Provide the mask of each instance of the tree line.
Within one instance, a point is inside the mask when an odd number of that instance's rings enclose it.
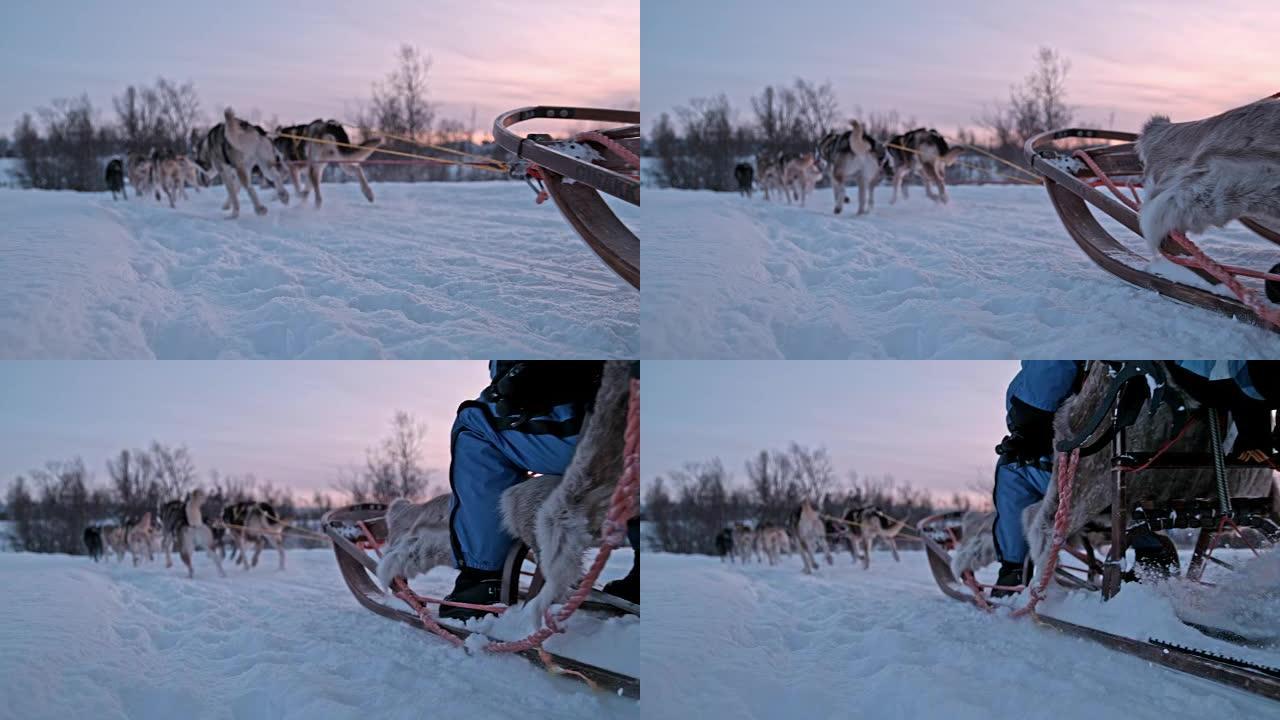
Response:
[[[756,527],[766,522],[786,527],[804,499],[810,500],[820,512],[838,517],[852,507],[876,506],[889,515],[913,523],[929,515],[946,510],[977,510],[969,495],[957,492],[946,498],[888,476],[860,476],[855,470],[842,477],[835,469],[826,450],[793,443],[783,450],[762,450],[744,463],[745,483],[738,482],[719,459],[685,464],[683,469],[657,476],[644,490],[644,518],[653,525],[657,549],[664,552],[714,554],[714,536],[722,529],[742,521]]]
[[[744,121],[725,95],[692,99],[689,104],[659,116],[645,144],[645,152],[658,161],[652,176],[658,186],[685,189],[737,190],[733,167],[762,153],[812,153],[818,139],[828,131],[847,129],[849,119],[858,119],[872,136],[883,142],[900,133],[925,125],[910,116],[903,117],[895,110],[877,112],[855,107],[849,115],[843,114],[830,82],[820,84],[797,78],[791,86],[767,86],[750,99],[750,114]],[[1011,86],[1008,99],[995,101],[974,123],[986,131],[987,139],[980,139],[976,131],[962,128],[947,139],[952,143],[979,147],[1003,159],[1025,166],[1022,143],[1034,134],[1070,124],[1074,113],[1066,101],[1066,78],[1071,63],[1049,47],[1038,50],[1033,71],[1019,83]],[[965,165],[948,168],[948,182],[999,180],[997,162],[972,157]]]
[[[105,120],[86,94],[53,100],[50,104],[24,114],[16,123],[12,140],[0,136],[0,157],[11,156],[21,159],[14,173],[21,188],[88,191],[105,191],[104,168],[109,158],[133,152],[170,151],[179,154],[190,153],[191,132],[221,121],[222,108],[205,109],[193,82],[179,83],[161,76],[152,84],[130,85],[112,99],[113,117]],[[370,101],[361,104],[351,120],[364,136],[376,131],[495,158],[503,154],[493,141],[473,142],[470,129],[476,126],[473,111],[470,127],[452,118],[439,118],[435,104],[430,99],[430,58],[411,45],[403,45],[396,54],[396,68],[383,80],[372,84]],[[370,165],[365,169],[370,180],[395,181],[492,179],[503,175],[453,165]],[[412,154],[432,154],[404,140],[388,140],[382,147]],[[270,131],[281,125],[303,124],[315,118],[297,118],[283,124],[274,115],[264,126]],[[334,179],[346,179],[334,169]]]
[[[19,551],[83,554],[82,530],[93,524],[119,524],[137,519],[147,512],[155,513],[164,502],[184,498],[197,487],[206,490],[204,513],[208,518],[220,517],[224,506],[246,500],[268,502],[280,517],[294,521],[315,521],[333,506],[329,494],[315,489],[309,496],[258,478],[254,474],[224,475],[211,469],[202,483],[194,457],[187,447],[168,445],[155,441],[142,449],[123,449],[105,462],[106,480],[100,483],[81,457],[51,461],[14,479],[5,495],[5,517],[11,525],[6,538],[0,538],[0,545]],[[333,489],[351,498],[351,502],[387,502],[396,497],[422,499],[431,495],[435,470],[424,467],[423,449],[426,428],[407,413],[399,412],[394,417],[390,435],[376,446],[368,449],[363,466],[343,472],[332,484]]]

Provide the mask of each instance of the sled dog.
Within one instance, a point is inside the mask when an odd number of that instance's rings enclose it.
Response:
[[[763,526],[757,533],[757,541],[764,553],[770,565],[776,565],[784,552],[793,546],[793,538],[785,528],[772,526]]]
[[[1274,229],[1280,229],[1280,142],[1280,99],[1267,99],[1199,121],[1173,123],[1165,116],[1154,116],[1145,124],[1135,146],[1144,168],[1145,201],[1140,210],[1140,227],[1153,255],[1158,257],[1160,245],[1172,230],[1195,234],[1246,216]]]
[[[731,528],[726,527],[719,532],[715,537],[714,542],[717,553],[720,557],[723,563],[727,558],[731,563],[735,561],[734,544],[733,534]]]
[[[941,133],[934,129],[918,128],[890,139],[883,157],[882,166],[886,175],[891,176],[893,185],[891,204],[895,203],[900,189],[905,200],[908,196],[903,182],[911,172],[919,173],[927,196],[936,202],[945,203],[949,201],[945,181],[945,172],[947,167],[956,162],[963,152],[963,148],[951,148]]]
[[[751,199],[753,191],[753,181],[754,171],[751,165],[747,163],[738,163],[734,170],[734,174],[740,194]]]
[[[824,554],[829,566],[833,564],[833,559],[826,538],[826,526],[821,516],[815,508],[810,500],[806,498],[802,503],[797,513],[795,525],[795,536],[803,564],[803,572],[807,574],[817,570],[818,566],[815,556],[815,551],[821,550]]]
[[[83,535],[83,539],[89,554],[96,564],[102,558],[104,553],[102,533],[101,528],[94,526],[90,526],[85,528]]]
[[[816,153],[826,171],[832,186],[835,202],[834,213],[840,214],[844,203],[849,202],[845,189],[846,183],[853,179],[858,184],[859,202],[858,215],[866,214],[872,209],[874,202],[874,190],[881,177],[881,168],[876,141],[866,132],[860,121],[851,120],[851,129],[840,132],[835,131],[825,134],[818,142]]]
[[[196,163],[207,172],[217,172],[227,190],[228,198],[222,209],[231,211],[230,219],[238,218],[240,209],[238,195],[240,186],[244,187],[252,202],[256,214],[265,215],[268,209],[261,202],[251,182],[251,173],[255,167],[261,171],[265,180],[275,188],[278,200],[284,204],[288,204],[288,194],[284,186],[287,170],[283,159],[264,129],[237,118],[229,106],[224,113],[225,121],[214,126],[202,135],[193,131],[193,153]]]
[[[271,505],[265,502],[243,501],[227,506],[222,512],[222,522],[231,536],[239,556],[236,562],[243,565],[245,570],[256,567],[263,546],[268,543],[277,549],[279,556],[279,570],[285,569],[285,554],[283,538],[284,526]],[[250,541],[254,542],[255,552],[251,562],[247,559],[246,543]]]
[[[289,174],[298,193],[304,200],[309,191],[315,189],[315,207],[321,207],[320,182],[328,163],[338,161],[364,161],[384,142],[381,138],[368,139],[354,148],[343,126],[335,120],[323,120],[317,119],[308,124],[276,128],[273,144],[287,163]],[[360,166],[346,162],[339,162],[338,167],[346,174],[358,180],[363,194],[370,203],[374,201],[373,193]],[[303,189],[299,182],[298,167],[297,163],[306,163],[309,188]]]
[[[863,549],[863,569],[869,569],[870,563],[870,552],[877,538],[884,540],[889,546],[895,561],[900,562],[895,540],[896,537],[906,525],[905,520],[893,521],[878,508],[871,506],[862,509],[857,515],[857,520],[859,531],[859,536]]]
[[[113,158],[107,165],[105,171],[105,182],[115,201],[117,193],[123,194],[123,199],[127,200],[128,198],[125,188],[124,166],[122,160],[118,158]]]
[[[820,174],[816,164],[816,159],[813,153],[805,153],[800,155],[788,158],[782,168],[782,184],[789,203],[794,199],[804,206],[809,193],[813,191]]]

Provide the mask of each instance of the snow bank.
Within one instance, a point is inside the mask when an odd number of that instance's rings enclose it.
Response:
[[[0,553],[0,586],[6,589],[0,610],[0,718],[92,718],[96,720],[168,718],[354,718],[511,718],[517,716],[567,718],[639,718],[639,705],[551,675],[518,658],[466,654],[421,631],[375,615],[358,605],[342,582],[330,549],[289,552],[287,571],[276,571],[272,562],[248,572],[227,566],[228,578],[219,578],[205,556],[197,557],[195,581],[159,562],[136,568],[111,562],[94,565],[87,557]],[[588,632],[608,641],[575,638],[579,650],[590,645],[597,662],[613,662],[621,671],[636,671],[639,623],[634,619],[575,618]],[[605,574],[616,577],[630,568],[631,554],[620,551]],[[427,586],[452,586],[452,573],[441,570],[429,574]],[[566,645],[548,647],[567,653]]]
[[[223,220],[221,187],[193,194],[174,211],[149,199],[113,202],[107,194],[0,190],[0,358],[304,358],[635,357],[639,295],[605,268],[550,204],[535,205],[529,189],[516,182],[375,184],[376,204],[366,203],[356,184],[324,185],[324,208],[294,202],[286,208],[270,199],[268,216],[256,218],[247,204],[239,220]],[[619,202],[613,206],[624,221],[635,225],[640,210]]]
[[[846,551],[812,577],[800,574],[801,560],[792,554],[778,566],[729,564],[707,556],[647,554],[643,574],[647,621],[641,650],[647,715],[666,718],[899,717],[967,719],[1088,717],[1100,720],[1136,720],[1210,716],[1267,717],[1276,713],[1272,702],[1148,664],[1135,658],[1019,620],[982,612],[944,597],[935,585],[922,552],[909,552],[896,564],[887,552],[874,552],[869,572],[853,565]],[[1155,602],[1120,608],[1134,627],[1161,619],[1167,640],[1217,649],[1220,645],[1173,620],[1169,607]],[[1280,663],[1280,649],[1249,656]],[[1053,597],[1040,607],[1052,615],[1062,605]],[[1139,597],[1128,585],[1116,601]]]
[[[830,190],[818,190],[805,208],[742,198],[735,193],[692,192],[652,188],[645,189],[641,354],[647,358],[1003,358],[1150,356],[1215,357],[1228,348],[1235,357],[1273,356],[1280,347],[1275,334],[1169,300],[1116,279],[1092,263],[1070,239],[1041,187],[964,186],[952,188],[952,203],[938,207],[914,187],[910,199],[891,206],[882,185],[874,211],[869,216],[833,215]],[[1201,246],[1222,260],[1265,270],[1275,262],[1272,246],[1236,225],[1213,233]],[[1141,238],[1117,229],[1116,237],[1140,249]]]

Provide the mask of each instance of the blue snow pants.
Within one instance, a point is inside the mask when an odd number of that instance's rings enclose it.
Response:
[[[995,477],[994,502],[997,513],[993,529],[998,558],[1004,562],[1023,563],[1029,548],[1022,525],[1022,513],[1025,508],[1043,499],[1051,478],[1051,471],[1035,465],[1019,465],[1015,462],[996,466]]]
[[[467,403],[459,410],[452,431],[450,478],[451,491],[450,518],[454,558],[456,566],[489,571],[501,570],[507,554],[514,540],[505,530],[501,521],[499,502],[504,491],[527,478],[529,472],[541,474],[564,474],[579,439],[578,434],[563,437],[550,433],[525,432],[519,428],[498,430],[492,406],[481,403]],[[554,408],[551,415],[533,419],[571,420],[576,410],[571,404]]]

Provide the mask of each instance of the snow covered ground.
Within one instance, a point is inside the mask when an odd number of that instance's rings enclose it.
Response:
[[[0,586],[6,589],[0,617],[0,718],[207,719],[422,718],[637,718],[638,703],[591,690],[576,681],[551,676],[519,658],[467,654],[424,632],[376,615],[358,605],[342,581],[331,550],[290,551],[286,571],[276,571],[273,557],[249,572],[227,566],[228,578],[219,578],[205,556],[197,557],[195,580],[158,562],[136,568],[111,562],[94,565],[87,557],[0,553]],[[634,675],[639,672],[639,621],[635,618],[602,619],[578,615],[569,621],[570,635],[548,640],[547,648]],[[454,572],[437,569],[415,585],[421,591],[448,592]],[[630,551],[618,551],[610,560],[606,577],[625,575],[631,564]]]
[[[294,201],[286,207],[264,196],[270,214],[257,218],[246,201],[239,220],[222,219],[223,188],[195,193],[174,211],[151,200],[113,202],[109,195],[0,189],[0,358],[478,358],[501,357],[636,357],[639,294],[612,274],[581,241],[551,204],[535,205],[529,188],[514,182],[471,183],[374,184],[375,204],[366,203],[357,184],[325,184],[323,209]],[[621,202],[613,206],[625,222],[636,224],[639,209]]]
[[[1121,281],[1094,265],[1069,237],[1041,187],[955,186],[949,206],[936,206],[915,186],[910,199],[890,206],[888,191],[880,186],[874,211],[869,216],[833,215],[830,189],[819,189],[804,208],[741,198],[735,193],[692,192],[652,188],[645,189],[641,354],[647,358],[1021,358],[1142,356],[1203,357],[1268,357],[1280,352],[1280,337],[1204,310],[1187,307]],[[1218,259],[1264,270],[1276,262],[1275,248],[1240,226],[1207,234],[1201,246]],[[1116,230],[1121,241],[1141,240],[1127,231]]]
[[[806,718],[901,717],[988,720],[992,718],[1092,718],[1096,720],[1163,720],[1176,717],[1276,717],[1276,703],[1146,663],[1136,658],[999,613],[992,616],[943,596],[934,583],[922,552],[907,552],[896,565],[887,551],[874,553],[869,572],[853,565],[847,552],[813,576],[803,576],[799,556],[787,556],[779,566],[727,564],[708,556],[646,554],[642,576],[647,617],[641,649],[647,716],[669,718]],[[1094,596],[1064,598],[1054,593],[1040,606],[1043,613],[1143,639],[1150,636],[1280,665],[1280,650],[1250,650],[1209,639],[1177,621],[1170,608],[1198,602],[1172,589],[1128,586],[1106,606]],[[1273,590],[1280,581],[1280,553],[1273,552],[1240,569],[1254,579],[1250,587],[1234,586],[1232,592],[1249,598],[1268,615],[1250,618],[1254,626],[1273,630],[1280,622],[1280,602]]]

